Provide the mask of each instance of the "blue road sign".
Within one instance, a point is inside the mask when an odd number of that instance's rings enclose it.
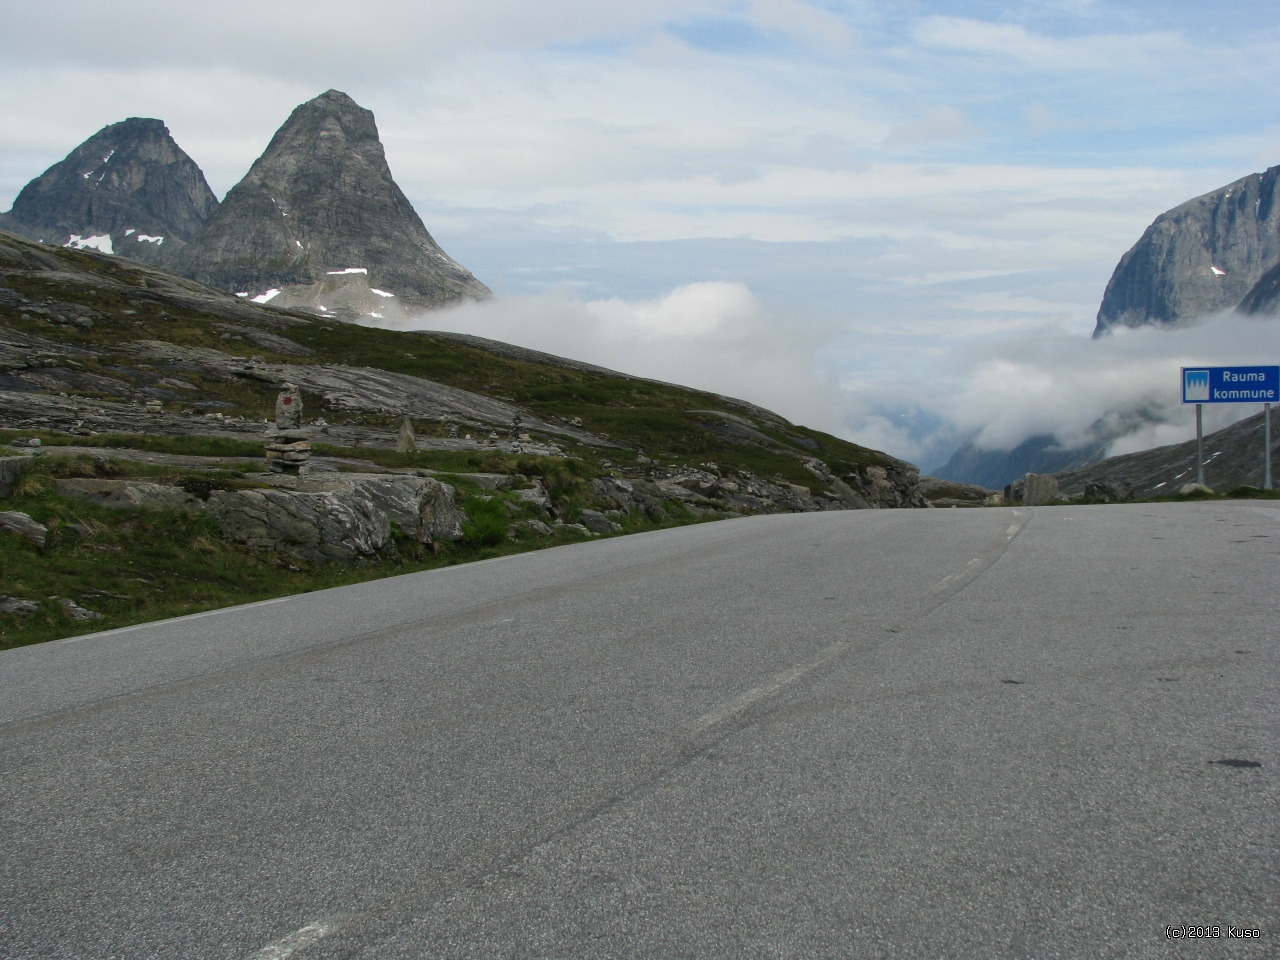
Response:
[[[1182,367],[1182,403],[1271,403],[1280,402],[1280,366],[1207,367]]]

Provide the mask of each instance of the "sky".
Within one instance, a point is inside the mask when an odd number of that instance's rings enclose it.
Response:
[[[1217,318],[1186,331],[1143,331],[1090,341],[1099,300],[1115,264],[1155,217],[1172,206],[1280,162],[1280,22],[1273,0],[894,0],[652,0],[637,7],[599,0],[469,0],[172,3],[168,0],[64,0],[56,5],[0,0],[0,211],[24,185],[101,127],[129,116],[160,117],[221,197],[245,173],[294,106],[334,87],[374,112],[393,174],[441,246],[494,290],[496,300],[417,318],[418,327],[465,330],[754,401],[798,421],[933,467],[965,437],[999,449],[1038,431],[1079,438],[1091,419],[1127,405],[1155,412],[1117,442],[1116,451],[1192,436],[1190,413],[1178,404],[1178,365],[1280,361],[1280,324]]]

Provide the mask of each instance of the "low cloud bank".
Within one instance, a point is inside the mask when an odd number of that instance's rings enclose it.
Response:
[[[1050,434],[1067,449],[1109,437],[1111,456],[1187,439],[1194,434],[1193,409],[1180,404],[1180,366],[1280,363],[1280,322],[1224,314],[1178,329],[1121,329],[1098,341],[1090,340],[1086,324],[1040,325],[966,337],[962,330],[922,350],[920,336],[878,339],[869,347],[838,318],[790,317],[763,304],[744,283],[706,282],[681,286],[655,299],[578,299],[562,291],[463,305],[398,322],[400,328],[446,330],[484,336],[642,376],[732,396],[772,409],[789,419],[933,467],[966,437],[983,449],[1009,450],[1030,436]],[[1207,432],[1255,412],[1256,405],[1210,405],[1204,413]],[[869,386],[867,369],[892,372]]]
[[[1020,331],[985,347],[982,353],[963,348],[954,356],[953,391],[946,405],[947,419],[983,449],[1009,450],[1030,436],[1049,434],[1068,450],[1111,437],[1107,455],[1118,455],[1187,439],[1194,431],[1194,408],[1181,403],[1180,370],[1181,366],[1280,363],[1280,322],[1224,314],[1176,329],[1153,328],[1119,329],[1097,342],[1082,334],[1063,331]],[[1208,405],[1205,410],[1205,430],[1217,429],[1261,409],[1257,404]]]
[[[838,387],[835,371],[821,369],[816,357],[836,332],[810,323],[793,323],[770,312],[744,283],[702,282],[681,286],[658,298],[581,300],[559,291],[477,303],[472,302],[412,318],[401,328],[439,330],[474,334],[608,367],[628,374],[670,382],[746,400],[778,412],[788,419],[834,433],[844,433],[844,420],[860,413],[860,401]]]

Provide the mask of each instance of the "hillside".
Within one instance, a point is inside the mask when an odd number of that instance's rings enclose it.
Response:
[[[748,403],[473,337],[369,328],[253,303],[147,266],[94,252],[55,248],[0,232],[0,438],[15,457],[0,460],[0,509],[23,514],[46,531],[34,539],[0,531],[0,646],[429,565],[605,534],[749,513],[926,505],[912,465],[794,424]],[[313,459],[303,476],[268,474],[263,456],[281,385],[298,385]],[[107,614],[104,621],[81,622],[45,598],[52,596]],[[32,604],[41,614],[3,612],[10,601]]]
[[[1115,457],[1056,473],[1060,491],[1066,496],[1083,494],[1090,483],[1105,483],[1114,486],[1125,484],[1135,499],[1148,499],[1177,493],[1182,486],[1196,480],[1196,444],[1193,440]],[[1205,484],[1217,492],[1224,492],[1243,486],[1260,487],[1263,481],[1264,463],[1264,414],[1260,412],[1203,437]],[[1276,470],[1273,451],[1273,481],[1280,481],[1280,471]],[[1280,416],[1273,412],[1273,420]]]

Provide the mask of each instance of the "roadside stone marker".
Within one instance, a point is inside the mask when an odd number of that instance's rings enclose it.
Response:
[[[1050,475],[1026,473],[1025,480],[1023,503],[1028,506],[1048,504],[1059,497],[1059,488],[1057,479]]]
[[[297,385],[287,382],[282,385],[276,401],[276,421],[274,427],[268,427],[267,434],[268,441],[265,454],[270,470],[276,473],[305,473],[311,454],[310,431],[302,426],[303,402]]]
[[[397,444],[397,452],[404,453],[414,452],[416,449],[416,438],[411,421],[408,416],[405,415],[400,426]]]

